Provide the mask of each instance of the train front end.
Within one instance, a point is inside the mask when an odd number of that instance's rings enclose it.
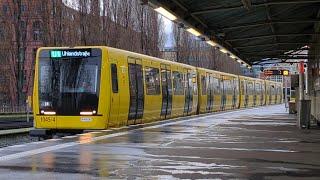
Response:
[[[103,48],[89,47],[80,48],[40,48],[37,54],[34,84],[33,102],[34,124],[35,129],[30,132],[30,136],[38,136],[38,137],[51,135],[56,133],[71,132],[77,132],[86,129],[104,129],[106,126],[107,113],[105,113],[107,103],[98,103],[106,100],[106,95],[103,93],[99,94],[102,90],[101,72],[103,72],[103,59],[105,55]]]

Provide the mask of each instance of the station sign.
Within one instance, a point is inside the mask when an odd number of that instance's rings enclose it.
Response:
[[[289,76],[289,70],[264,70],[264,75],[267,76],[278,75]]]
[[[91,49],[65,49],[61,50],[51,50],[50,53],[50,57],[53,58],[69,58],[86,57],[90,57],[91,55]]]

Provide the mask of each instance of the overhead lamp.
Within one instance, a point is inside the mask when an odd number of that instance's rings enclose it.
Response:
[[[242,63],[242,60],[240,59],[237,60],[238,63]]]
[[[220,48],[219,50],[223,53],[227,53],[228,51],[224,48]]]
[[[232,53],[230,56],[232,59],[236,59],[236,55],[235,57]]]
[[[196,36],[200,36],[202,34],[196,30],[192,28],[188,28],[187,31]]]
[[[206,43],[214,47],[214,46],[218,46],[216,45],[218,44],[212,41],[206,41]]]
[[[176,20],[177,18],[177,17],[165,9],[161,7],[159,7],[154,10],[167,18],[172,21]]]

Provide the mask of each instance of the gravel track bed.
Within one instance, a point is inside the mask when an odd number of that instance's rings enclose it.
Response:
[[[8,146],[24,144],[26,143],[38,141],[38,138],[34,137],[30,137],[29,134],[29,133],[22,133],[18,134],[2,135],[0,137],[0,148],[6,147]]]

